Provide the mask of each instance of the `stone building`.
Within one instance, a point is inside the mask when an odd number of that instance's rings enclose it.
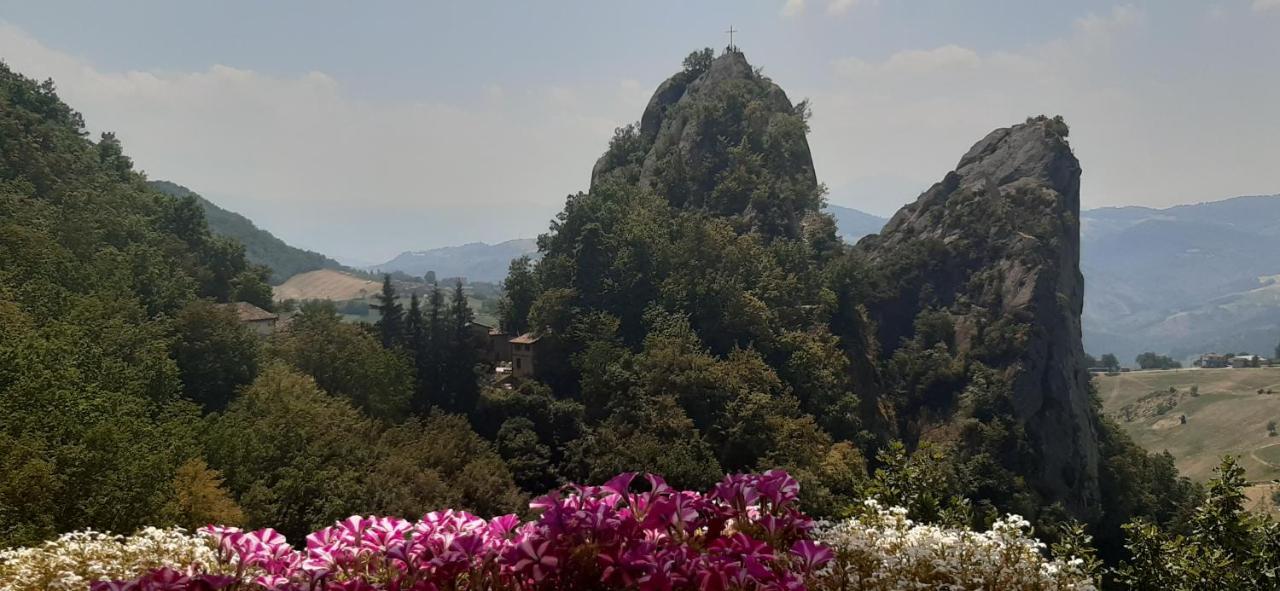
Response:
[[[512,374],[516,377],[534,377],[535,371],[536,355],[540,338],[532,333],[526,333],[509,340],[512,360]]]

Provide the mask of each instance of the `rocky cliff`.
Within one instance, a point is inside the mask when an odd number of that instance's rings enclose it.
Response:
[[[1013,410],[1035,455],[1031,484],[1048,499],[1060,499],[1077,517],[1091,515],[1098,502],[1098,435],[1087,389],[1088,380],[1083,361],[1080,320],[1084,288],[1079,266],[1079,193],[1081,169],[1066,140],[1067,128],[1060,118],[1039,118],[991,132],[964,155],[956,169],[892,218],[880,234],[865,238],[857,245],[886,284],[879,297],[869,304],[886,356],[914,334],[916,320],[925,309],[947,313],[955,326],[955,350],[967,361],[980,362],[1001,372],[1010,386]]]
[[[666,197],[672,204],[741,220],[742,228],[777,235],[797,236],[803,218],[821,207],[821,195],[806,137],[807,104],[793,105],[783,90],[751,66],[741,52],[731,48],[713,59],[710,50],[690,55],[683,70],[660,84],[646,107],[639,128],[622,129],[592,170],[592,188],[612,179],[632,183]]]

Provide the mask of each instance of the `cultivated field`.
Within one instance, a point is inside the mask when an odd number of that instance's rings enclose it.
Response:
[[[1280,367],[1249,369],[1193,369],[1133,372],[1110,376],[1096,376],[1095,381],[1106,413],[1117,421],[1140,445],[1153,452],[1168,451],[1173,455],[1180,470],[1186,475],[1199,481],[1207,480],[1224,454],[1238,455],[1249,479],[1253,481],[1280,479],[1280,436],[1269,435],[1268,423],[1274,420],[1280,426]]]
[[[294,275],[273,290],[274,299],[280,301],[289,299],[302,300],[326,300],[339,301],[361,299],[379,293],[382,284],[334,270],[324,269]]]

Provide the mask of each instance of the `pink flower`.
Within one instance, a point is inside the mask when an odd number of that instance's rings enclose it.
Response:
[[[793,555],[799,558],[802,568],[807,571],[814,571],[821,568],[834,559],[834,552],[829,548],[811,540],[799,540],[792,545],[791,552]]]
[[[550,540],[535,540],[531,536],[525,538],[512,548],[507,560],[514,572],[526,573],[536,582],[540,582],[559,565],[559,559],[550,553]]]

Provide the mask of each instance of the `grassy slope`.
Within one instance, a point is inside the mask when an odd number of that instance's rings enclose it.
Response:
[[[1208,479],[1221,457],[1226,454],[1239,455],[1250,480],[1268,480],[1280,478],[1280,437],[1269,437],[1266,427],[1270,420],[1280,421],[1280,367],[1252,369],[1200,369],[1136,372],[1095,378],[1105,412],[1114,417],[1136,442],[1152,452],[1169,451],[1175,458],[1179,469],[1190,478],[1202,481]],[[1128,423],[1118,416],[1120,409],[1153,391],[1167,391],[1171,387],[1183,392],[1188,392],[1193,384],[1199,387],[1199,397],[1185,395],[1174,409],[1162,415],[1140,417]],[[1275,394],[1257,394],[1258,389],[1274,389]],[[1187,415],[1187,424],[1180,424],[1179,415]]]

